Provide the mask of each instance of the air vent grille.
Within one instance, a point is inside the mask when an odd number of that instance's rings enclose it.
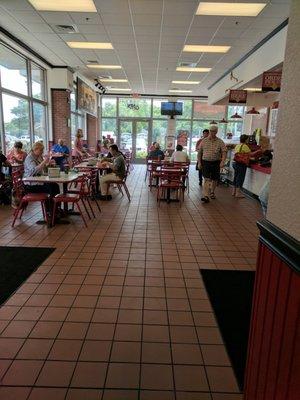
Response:
[[[177,65],[180,67],[191,67],[193,68],[197,66],[197,63],[189,62],[181,62]]]
[[[78,28],[74,25],[52,25],[52,27],[56,33],[67,34],[77,33],[78,32]]]

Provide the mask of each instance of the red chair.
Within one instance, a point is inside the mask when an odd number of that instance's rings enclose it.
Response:
[[[90,219],[91,219],[90,214],[86,205],[85,203],[86,201],[92,214],[95,219],[95,215],[91,204],[89,199],[90,195],[90,176],[91,172],[92,171],[88,170],[74,182],[72,182],[67,191],[68,194],[77,194],[81,197],[82,203],[89,218]]]
[[[161,170],[160,175],[160,180],[157,192],[157,199],[159,206],[160,204],[161,198],[165,198],[166,192],[167,189],[167,201],[170,194],[171,190],[176,190],[176,199],[180,201],[180,207],[183,200],[184,202],[184,192],[185,186],[183,180],[184,173],[181,169],[177,169],[168,167]]]
[[[12,172],[13,186],[13,190],[15,197],[20,199],[19,206],[15,209],[13,214],[14,218],[12,223],[12,227],[14,227],[16,221],[20,214],[20,220],[24,211],[30,202],[40,202],[41,204],[44,220],[48,223],[49,222],[48,217],[46,210],[46,201],[49,201],[50,195],[46,193],[32,193],[26,194],[25,186],[22,180],[23,173],[21,169]]]
[[[118,179],[114,180],[106,181],[107,186],[107,190],[106,195],[110,194],[109,193],[109,189],[111,184],[116,184],[121,194],[124,195],[122,190],[122,186],[123,187],[127,196],[129,202],[131,201],[131,197],[127,186],[126,183],[127,176],[129,172],[130,165],[128,163],[126,166],[126,170],[125,175],[123,179]]]
[[[52,221],[52,225],[54,225],[58,204],[62,203],[66,204],[67,203],[71,203],[74,207],[75,203],[76,205],[85,225],[87,228],[87,224],[81,209],[79,202],[82,202],[83,205],[86,211],[87,211],[86,205],[84,203],[83,196],[82,194],[85,190],[86,183],[86,179],[81,179],[82,180],[78,181],[79,184],[78,191],[75,192],[77,193],[69,193],[59,194],[54,197],[53,200],[54,205],[53,206]],[[88,211],[87,213],[90,219],[90,217]]]

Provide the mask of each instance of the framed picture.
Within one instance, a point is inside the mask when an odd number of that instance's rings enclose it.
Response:
[[[96,92],[85,83],[79,78],[77,78],[77,109],[80,109],[88,113],[93,115],[97,115],[97,96]]]

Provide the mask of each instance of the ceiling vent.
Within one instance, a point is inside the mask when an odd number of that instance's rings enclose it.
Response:
[[[193,68],[197,66],[197,63],[193,62],[195,63],[189,62],[181,62],[177,65],[180,67],[191,67]]]
[[[112,76],[106,75],[100,75],[102,76],[98,76],[98,78],[101,82],[101,79],[112,79]]]
[[[78,28],[74,25],[52,25],[53,30],[57,33],[64,34],[69,34],[76,33],[78,32]]]

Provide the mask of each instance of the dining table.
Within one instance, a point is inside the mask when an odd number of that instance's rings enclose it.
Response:
[[[47,175],[25,177],[22,179],[24,183],[24,184],[29,183],[56,183],[60,185],[62,185],[64,195],[67,192],[69,184],[75,181],[81,176],[82,176],[82,173],[78,172],[71,171],[68,173],[62,172],[61,171],[59,176],[55,177],[50,177]],[[79,215],[79,213],[71,209],[70,211],[68,208],[68,204],[64,202],[64,211],[66,215]],[[38,225],[39,224],[45,223],[45,221],[37,221]],[[69,222],[69,221],[64,221],[60,223],[66,224],[70,223]]]

